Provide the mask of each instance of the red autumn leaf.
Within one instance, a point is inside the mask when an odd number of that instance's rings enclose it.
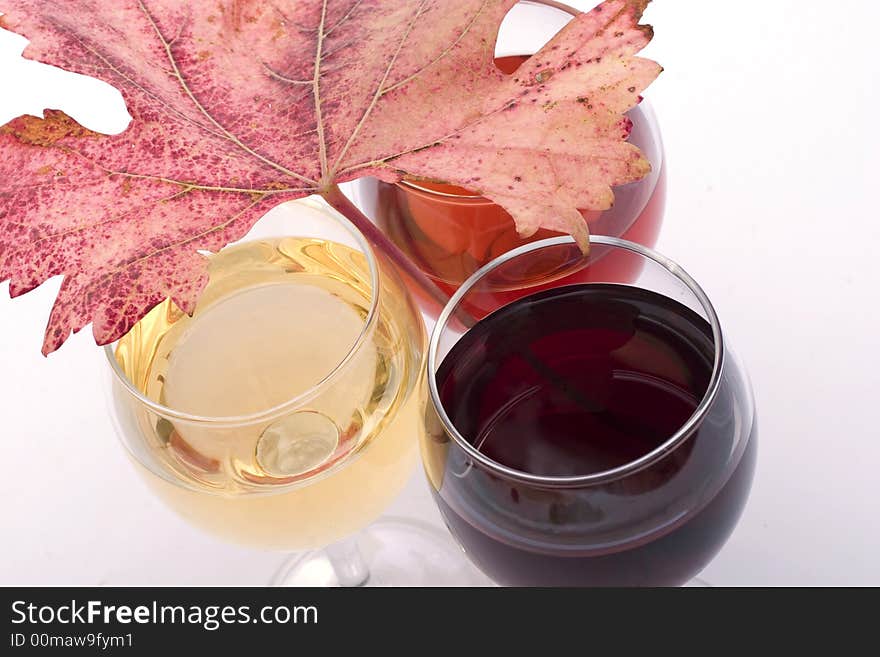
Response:
[[[607,209],[613,200],[611,186],[637,180],[649,171],[649,163],[627,140],[630,126],[623,115],[660,71],[658,64],[634,56],[651,39],[651,29],[637,24],[648,0],[610,0],[575,20],[513,76],[502,74],[492,63],[499,22],[516,0],[276,0],[228,0],[195,3],[173,0],[86,1],[0,0],[0,25],[31,39],[23,56],[107,81],[121,91],[133,120],[123,133],[112,137],[88,131],[60,111],[46,111],[43,119],[24,115],[0,128],[0,280],[10,279],[10,294],[19,296],[55,275],[65,276],[49,321],[43,351],[48,354],[90,321],[100,345],[119,338],[154,305],[167,297],[191,313],[208,276],[203,250],[215,251],[244,235],[262,214],[282,201],[335,189],[336,183],[368,175],[395,182],[405,175],[458,184],[476,190],[510,210],[524,236],[541,226],[568,231],[585,241],[586,227],[577,209]]]

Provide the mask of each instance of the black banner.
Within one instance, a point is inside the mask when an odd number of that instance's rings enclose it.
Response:
[[[64,653],[178,655],[190,650],[247,655],[302,654],[307,649],[321,649],[319,656],[349,649],[398,653],[402,647],[418,655],[425,648],[447,646],[464,656],[476,651],[475,639],[491,641],[493,656],[501,646],[516,646],[520,651],[531,645],[541,654],[557,652],[564,645],[592,651],[617,645],[630,655],[636,643],[659,648],[691,643],[696,636],[713,637],[707,646],[724,636],[729,648],[731,629],[741,641],[746,618],[752,631],[764,620],[772,623],[773,632],[794,636],[829,626],[829,606],[814,606],[799,592],[699,588],[632,590],[594,589],[365,589],[219,588],[0,588],[4,633],[0,640],[0,656],[42,652]],[[790,611],[795,622],[786,629],[784,610]],[[755,614],[761,608],[775,608],[773,614]]]

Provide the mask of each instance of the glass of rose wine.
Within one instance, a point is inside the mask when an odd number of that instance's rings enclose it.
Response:
[[[505,210],[471,191],[455,186],[408,180],[395,184],[386,183],[373,178],[362,178],[355,183],[354,200],[361,210],[377,224],[404,254],[446,294],[451,295],[465,279],[492,259],[521,244],[559,235],[543,228],[527,239],[519,237],[512,218]],[[653,247],[660,231],[665,205],[666,181],[663,147],[658,122],[646,100],[627,114],[633,123],[630,141],[641,149],[652,165],[651,173],[640,181],[615,188],[615,205],[606,212],[583,212],[592,233],[619,237]],[[513,73],[532,53],[536,52],[580,11],[562,4],[548,0],[520,3],[511,10],[501,27],[496,48],[496,65],[506,73]],[[412,286],[425,312],[436,317],[440,307],[424,291]]]
[[[447,525],[471,561],[498,584],[520,586],[660,586],[685,584],[706,566],[730,536],[746,503],[755,467],[757,429],[753,397],[745,371],[725,339],[714,308],[700,286],[677,264],[643,246],[613,237],[593,236],[590,254],[585,257],[569,236],[525,244],[492,261],[463,283],[439,317],[428,347],[426,430],[422,437],[422,457],[433,495]],[[554,263],[554,276],[546,277],[548,263]]]
[[[260,548],[299,552],[280,572],[276,583],[291,585],[381,585],[435,583],[450,575],[413,556],[442,550],[444,536],[415,525],[382,521],[361,533],[370,535],[360,543],[350,537],[374,521],[403,487],[416,464],[424,403],[423,376],[426,338],[422,320],[394,269],[346,219],[314,200],[284,204],[268,214],[246,238],[209,257],[209,282],[191,318],[167,300],[158,305],[118,342],[105,348],[111,373],[111,401],[119,435],[141,476],[155,494],[188,522],[229,541]],[[298,236],[281,238],[294,228]]]

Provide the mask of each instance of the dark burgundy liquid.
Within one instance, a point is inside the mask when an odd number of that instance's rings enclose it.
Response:
[[[489,458],[516,470],[544,476],[579,476],[603,471],[629,463],[664,443],[691,417],[710,384],[715,349],[709,324],[684,306],[658,294],[622,285],[591,284],[554,288],[517,301],[478,323],[447,355],[437,375],[442,404],[459,432]],[[506,585],[675,585],[687,581],[708,563],[732,531],[746,500],[754,466],[755,443],[752,426],[742,427],[745,384],[732,361],[716,400],[699,429],[683,444],[648,469],[606,484],[558,490],[521,483],[468,464],[462,451],[450,446],[437,500],[449,527],[469,555],[493,580]]]

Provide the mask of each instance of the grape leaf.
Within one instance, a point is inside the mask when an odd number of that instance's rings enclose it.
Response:
[[[651,40],[651,29],[638,23],[648,0],[609,0],[572,22],[514,75],[504,75],[492,64],[498,27],[515,0],[217,0],[195,3],[173,0],[0,0],[0,26],[28,37],[25,57],[107,81],[121,91],[133,120],[121,135],[103,135],[88,130],[60,111],[47,109],[42,118],[22,116],[0,127],[0,281],[10,279],[10,295],[22,295],[56,274],[65,276],[48,323],[43,352],[48,354],[89,322],[99,345],[118,339],[153,306],[168,296],[185,312],[192,312],[208,277],[204,251],[214,252],[245,234],[261,215],[282,201],[335,189],[337,183],[367,175],[395,182],[405,175],[471,187],[511,211],[523,236],[543,227],[570,232],[586,244],[586,226],[577,209],[607,209],[613,201],[612,186],[640,179],[650,170],[645,157],[626,141],[631,127],[624,115],[661,69],[657,64],[634,55]]]

